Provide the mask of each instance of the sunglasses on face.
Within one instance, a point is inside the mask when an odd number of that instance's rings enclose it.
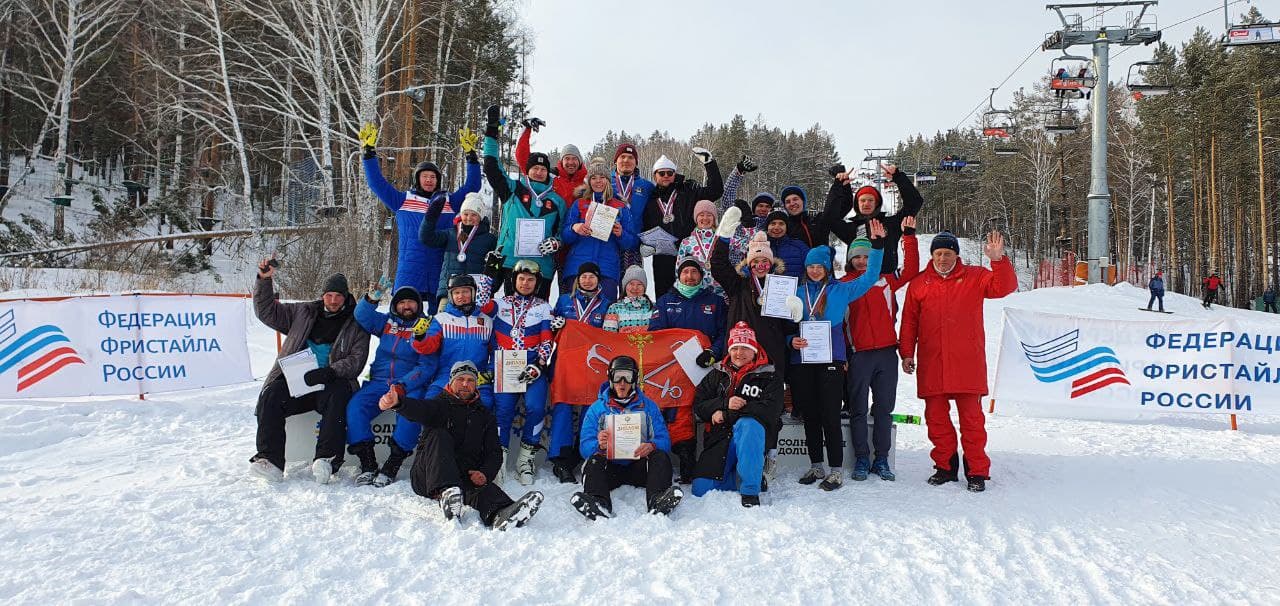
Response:
[[[656,172],[656,176],[665,177],[674,176],[676,172],[669,170],[660,170]]]
[[[636,374],[632,371],[615,371],[610,376],[610,381],[616,383],[634,384],[636,380]]]

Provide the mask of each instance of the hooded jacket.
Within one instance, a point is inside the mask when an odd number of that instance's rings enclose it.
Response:
[[[605,382],[600,388],[597,400],[587,408],[583,415],[579,438],[579,448],[581,456],[585,460],[602,451],[598,438],[598,433],[602,427],[603,417],[616,414],[643,412],[647,421],[642,441],[653,444],[657,450],[670,453],[671,443],[661,409],[656,403],[641,392],[636,392],[635,398],[630,402],[621,406],[612,396],[611,386]],[[611,460],[614,464],[629,465],[632,460]]]
[[[843,219],[856,205],[851,187],[834,180],[828,194],[826,207],[823,214],[823,223],[842,241],[847,244],[858,237],[858,230],[866,228],[870,219],[877,219],[883,224],[886,231],[885,255],[881,273],[894,273],[898,268],[897,250],[902,233],[901,222],[904,217],[917,215],[925,201],[910,179],[902,170],[895,170],[892,181],[897,187],[903,205],[894,215],[887,215],[883,210],[883,201],[877,192],[877,206],[875,212],[868,215],[859,214],[847,221]]]
[[[420,355],[413,347],[414,334],[413,329],[418,319],[423,317],[421,311],[412,319],[406,320],[397,314],[378,312],[374,303],[363,297],[357,303],[355,309],[355,319],[365,331],[379,339],[369,374],[371,383],[384,383],[389,386],[403,385],[405,395],[416,396],[429,384],[435,373],[435,357]],[[394,309],[395,301],[394,297],[390,308]],[[417,298],[421,310],[421,298]]]
[[[815,283],[804,277],[797,290],[797,295],[803,303],[804,321],[825,321],[830,323],[830,342],[832,346],[832,360],[842,362],[847,360],[846,348],[842,346],[844,316],[851,302],[859,300],[871,289],[879,278],[878,269],[883,256],[882,239],[873,240],[873,247],[868,259],[868,272],[855,280],[847,281],[837,281],[829,271],[825,284]],[[800,351],[790,347],[790,361],[793,365],[802,363]],[[818,306],[820,298],[826,300],[821,313],[815,313],[814,307]],[[798,333],[787,336],[788,344],[792,337],[798,337]]]
[[[902,359],[916,357],[917,391],[920,398],[943,395],[962,394],[984,395],[988,393],[983,311],[984,299],[1001,298],[1015,291],[1019,285],[1012,263],[1007,256],[992,263],[992,269],[966,265],[958,259],[954,268],[946,277],[940,276],[931,262],[908,286],[904,302],[899,352]]]
[[[795,323],[785,319],[762,316],[759,300],[764,283],[760,281],[759,286],[747,267],[745,260],[734,266],[729,261],[728,240],[719,237],[712,253],[711,274],[724,288],[728,296],[725,326],[733,326],[739,321],[744,321],[755,331],[757,340],[771,360],[786,360],[785,336],[796,332]],[[773,273],[784,274],[786,263],[775,257],[771,269]]]
[[[469,402],[461,400],[446,388],[435,398],[428,400],[412,398],[402,398],[398,406],[392,409],[402,416],[427,428],[439,428],[445,430],[452,439],[454,456],[459,469],[463,471],[476,470],[482,472],[490,482],[496,477],[502,464],[503,450],[499,442],[496,418],[490,410],[481,404],[478,397]],[[414,488],[419,494],[426,494],[437,486],[418,486],[419,477],[412,477]],[[421,435],[418,449],[420,452],[428,433],[424,431]]]
[[[779,196],[785,203],[785,199],[793,193],[799,195],[804,204],[801,212],[793,215],[788,212],[788,236],[802,242],[809,248],[825,245],[829,243],[830,229],[821,218],[821,214],[814,215],[808,208],[807,192],[797,184],[782,188]]]
[[[465,180],[459,189],[450,193],[443,189],[443,173],[433,163],[422,163],[414,173],[411,188],[404,192],[397,190],[383,177],[377,157],[363,159],[362,163],[368,187],[395,216],[398,240],[396,273],[394,289],[408,284],[421,292],[433,292],[440,277],[442,254],[440,250],[427,247],[420,239],[422,225],[431,203],[436,200],[442,201],[442,212],[430,229],[449,229],[466,194],[480,191],[481,171],[479,162],[468,161]],[[418,190],[419,174],[430,170],[437,174],[437,191],[429,194]]]
[[[768,240],[775,257],[781,259],[785,267],[784,275],[792,276],[798,278],[804,276],[805,258],[810,249],[800,240],[785,235],[780,238],[769,237]]]
[[[855,351],[865,351],[898,346],[898,339],[896,326],[898,308],[896,291],[920,273],[919,264],[919,252],[915,235],[904,235],[902,240],[904,252],[904,263],[901,273],[880,273],[879,278],[865,295],[849,303],[844,324],[845,342]],[[868,272],[848,272],[841,280],[850,281],[861,277]]]
[[[256,317],[266,326],[278,332],[287,334],[277,359],[302,351],[306,347],[317,318],[324,313],[323,303],[319,300],[305,302],[283,303],[275,295],[272,278],[256,278],[253,294],[253,299]],[[328,367],[333,369],[337,376],[346,379],[353,392],[358,386],[358,378],[365,366],[369,352],[369,336],[356,321],[351,311],[356,307],[353,295],[346,293],[346,301],[342,312],[346,317],[330,349]],[[282,375],[277,361],[272,367],[263,382],[264,388]]]
[[[759,355],[755,364],[736,370],[730,368],[726,361],[717,363],[697,386],[693,406],[695,415],[703,424],[707,433],[704,439],[703,450],[696,463],[693,476],[722,480],[734,425],[741,418],[748,417],[759,421],[766,430],[776,425],[783,408],[783,380],[773,365],[768,362],[767,355]],[[731,395],[746,399],[746,405],[740,410],[729,410],[728,399]],[[714,424],[711,419],[717,411],[723,411],[724,423]]]

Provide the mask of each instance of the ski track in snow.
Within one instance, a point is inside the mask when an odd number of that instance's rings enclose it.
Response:
[[[1228,431],[1225,415],[1149,414],[1109,420],[1078,420],[1001,415],[987,418],[993,478],[984,494],[970,494],[958,483],[932,488],[923,481],[932,472],[924,426],[899,426],[897,482],[849,481],[832,494],[795,483],[801,469],[783,469],[763,507],[743,511],[734,492],[686,499],[669,519],[643,515],[643,490],[625,487],[613,493],[618,518],[587,523],[567,503],[575,486],[555,484],[547,467],[535,485],[548,499],[529,526],[504,533],[486,531],[470,510],[460,527],[447,525],[434,502],[414,496],[406,478],[384,489],[355,488],[349,466],[339,483],[318,487],[304,463],[290,463],[283,484],[270,485],[245,476],[254,447],[256,384],[126,399],[0,402],[0,550],[11,554],[0,572],[0,600],[8,604],[136,602],[149,603],[570,603],[606,599],[614,603],[1025,603],[1274,603],[1279,592],[1280,418],[1243,416],[1239,433]],[[1149,321],[1145,290],[1124,286],[1028,291],[987,305],[989,372],[994,373],[1002,306]],[[265,374],[274,352],[274,336],[251,320],[250,349],[256,377]],[[1238,314],[1276,326],[1272,318],[1237,310],[1203,311],[1195,299],[1169,294],[1170,319],[1215,313]],[[900,380],[898,413],[921,414],[912,376]],[[516,498],[523,489],[510,480],[505,485]]]

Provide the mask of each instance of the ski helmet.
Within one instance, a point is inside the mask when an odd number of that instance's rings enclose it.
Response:
[[[450,277],[447,284],[447,291],[451,291],[456,288],[471,288],[474,294],[477,289],[477,285],[474,277],[469,274],[457,274]]]
[[[541,279],[542,276],[540,266],[534,261],[527,259],[521,259],[516,262],[512,269],[512,277],[524,273],[532,274],[536,278]]]
[[[634,385],[639,375],[639,368],[635,359],[629,356],[622,355],[614,358],[610,363],[608,371],[608,376],[611,383],[614,382],[615,378]]]

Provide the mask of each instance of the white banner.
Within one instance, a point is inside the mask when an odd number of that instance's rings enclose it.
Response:
[[[0,302],[0,398],[33,398],[67,396],[116,395],[182,390],[252,381],[246,338],[246,304],[244,298],[191,295],[123,295],[115,296]]]
[[[1214,320],[1196,319],[1145,322],[1093,319],[1006,308],[993,397],[1002,403],[1031,404],[1023,409],[1068,416],[1080,407],[1125,412],[1175,412],[1280,414],[1280,325],[1274,322],[1254,323],[1226,317]]]

